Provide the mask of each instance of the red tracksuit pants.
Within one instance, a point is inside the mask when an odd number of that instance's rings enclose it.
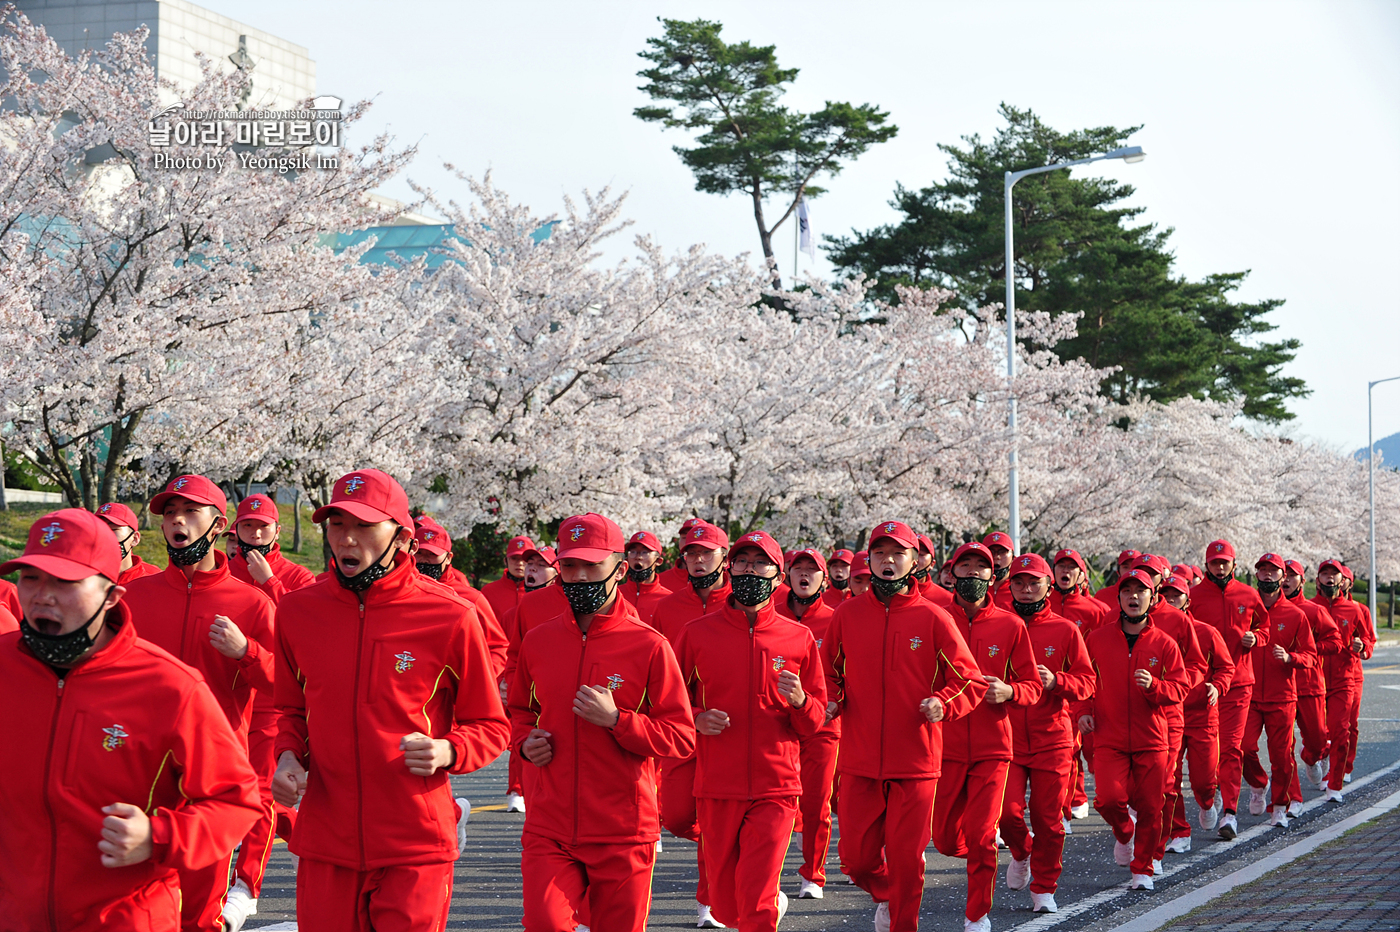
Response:
[[[1183,745],[1175,763],[1174,785],[1181,787],[1183,777],[1183,762],[1189,764],[1191,790],[1198,806],[1208,810],[1213,804],[1218,785],[1219,743],[1217,718],[1212,714],[1205,722],[1194,720],[1186,725],[1183,736]],[[1191,837],[1191,827],[1185,815],[1185,794],[1178,792],[1171,816],[1171,837]]]
[[[696,799],[693,791],[697,760],[693,756],[683,760],[667,758],[662,761],[662,768],[659,800],[663,827],[677,837],[697,842],[697,865],[698,877],[696,889],[696,901],[703,905],[712,906],[701,844],[701,836]]]
[[[1095,808],[1109,825],[1117,841],[1125,843],[1132,839],[1134,847],[1130,870],[1135,874],[1153,875],[1152,863],[1159,834],[1168,764],[1166,749],[1129,752],[1096,744],[1094,763],[1095,789]],[[1137,822],[1135,827],[1128,811],[1130,806],[1137,811]]]
[[[831,839],[832,815],[831,797],[839,744],[839,734],[826,731],[820,731],[814,735],[800,739],[800,772],[802,792],[799,802],[799,828],[801,834],[803,864],[799,869],[799,876],[819,886],[824,886],[826,878],[825,865]]]
[[[1086,789],[1085,775],[1089,768],[1088,763],[1092,761],[1093,753],[1092,735],[1075,731],[1076,744],[1071,760],[1072,774],[1062,813],[1065,819],[1072,818],[1071,808],[1087,804],[1088,800]]]
[[[1364,679],[1358,679],[1353,683],[1354,701],[1350,713],[1349,742],[1346,766],[1346,773],[1352,773],[1359,744],[1359,714],[1364,686]]]
[[[1164,783],[1164,795],[1157,846],[1154,850],[1154,859],[1161,860],[1165,855],[1165,846],[1172,836],[1172,815],[1182,797],[1181,788],[1181,769],[1180,765],[1184,740],[1184,720],[1179,706],[1169,708],[1168,713],[1169,717],[1168,734],[1169,745],[1167,763],[1168,767]]]
[[[271,793],[271,778],[276,768],[273,751],[276,735],[276,727],[249,733],[249,758],[259,777],[260,802],[263,810],[239,848],[234,865],[235,876],[247,886],[253,900],[259,897],[275,836],[288,841],[297,811],[274,802]]]
[[[988,914],[991,908],[998,864],[996,829],[1004,798],[1010,762],[993,760],[970,762],[945,761],[938,782],[932,821],[932,838],[937,849],[944,855],[966,859],[967,885],[966,918],[975,921]]]
[[[450,907],[454,864],[449,862],[399,866],[362,871],[302,857],[299,862],[296,881],[297,928],[302,932],[438,932],[445,929]]]
[[[1268,784],[1271,788],[1270,806],[1287,806],[1296,767],[1293,752],[1293,732],[1296,713],[1294,703],[1252,704],[1244,735],[1243,776],[1252,788],[1261,789]],[[1265,772],[1259,757],[1258,744],[1261,733],[1266,735],[1271,774]]]
[[[523,926],[527,932],[574,932],[581,914],[589,917],[591,927],[610,932],[644,932],[648,920],[655,853],[655,842],[570,845],[530,832],[522,833]]]
[[[1360,686],[1347,683],[1329,691],[1326,698],[1328,735],[1331,743],[1329,771],[1327,781],[1329,788],[1340,791],[1343,785],[1343,779],[1349,767],[1353,765],[1355,757],[1355,744],[1359,737],[1358,722],[1360,699]]]
[[[728,928],[746,932],[776,932],[778,920],[778,894],[783,861],[789,844],[798,807],[797,796],[769,799],[745,800],[699,798],[697,804],[704,831],[701,843],[714,918]]]
[[[523,788],[522,775],[524,760],[523,754],[513,750],[509,753],[507,769],[508,785],[506,793],[523,796]]]
[[[212,865],[196,870],[178,870],[181,901],[181,932],[217,932],[222,929],[222,912],[228,889],[228,875],[233,856],[231,851],[227,857],[222,857]]]
[[[1313,764],[1322,759],[1327,752],[1326,717],[1325,696],[1319,695],[1298,696],[1296,707],[1297,727],[1294,742],[1296,747],[1300,733],[1302,746],[1301,755],[1304,764]],[[1300,768],[1295,765],[1290,787],[1289,801],[1301,803],[1303,799],[1299,777]]]
[[[1030,858],[1031,876],[1030,890],[1035,893],[1055,893],[1061,871],[1065,834],[1062,819],[1062,804],[1071,785],[1071,772],[1076,769],[1073,759],[1074,747],[1044,752],[1024,763],[1012,762],[1008,771],[999,825],[1002,837],[1016,861]],[[1028,830],[1025,815],[1029,808],[1030,826]],[[1028,785],[1030,793],[1028,808],[1025,801]]]
[[[1243,769],[1243,745],[1244,731],[1253,690],[1253,683],[1240,686],[1232,686],[1218,701],[1219,741],[1219,756],[1218,777],[1222,802],[1222,811],[1236,812],[1240,792]]]
[[[937,778],[922,778],[881,780],[843,772],[838,807],[838,817],[841,829],[838,850],[843,872],[878,902],[889,902],[890,932],[915,932],[917,928],[925,875],[924,851],[929,844]]]

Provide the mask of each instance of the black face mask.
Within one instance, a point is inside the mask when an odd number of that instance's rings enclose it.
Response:
[[[1223,578],[1217,577],[1213,574],[1208,573],[1206,578],[1223,591],[1228,585],[1232,577],[1228,575]]]
[[[914,571],[911,575],[917,580],[922,582],[928,579],[930,571],[926,569]]]
[[[374,583],[383,578],[390,572],[393,567],[392,561],[387,567],[382,562],[394,548],[397,542],[397,531],[396,537],[372,564],[352,576],[347,576],[340,568],[339,561],[335,563],[334,570],[339,584],[347,590],[358,593],[366,590]]]
[[[1281,588],[1281,582],[1276,580],[1272,581],[1256,580],[1258,591],[1264,594],[1272,594],[1278,592]]]
[[[996,581],[1001,581],[1009,576],[1009,566],[1005,567],[998,567],[994,568],[994,577]]]
[[[1319,582],[1316,589],[1329,599],[1335,599],[1341,588],[1339,584],[1323,584]]]
[[[833,588],[839,591],[843,591],[847,589],[849,585],[849,578],[841,578],[839,579],[834,577],[830,579],[830,583]]]
[[[605,605],[612,594],[607,587],[609,579],[596,582],[562,583],[561,586],[573,612],[577,615],[591,615],[597,613]]]
[[[890,579],[872,576],[871,586],[878,594],[890,597],[904,592],[911,582],[912,574],[896,579]]]
[[[249,551],[256,551],[265,557],[270,551],[275,544],[270,543],[262,545],[250,544],[238,539],[237,544],[245,560]]]
[[[1124,610],[1120,609],[1120,624],[1138,624],[1148,619],[1148,613],[1146,612],[1137,616],[1131,616]]]
[[[130,549],[128,545],[133,537],[135,536],[133,532],[123,539],[118,541],[122,560],[126,560],[130,554]]]
[[[1025,603],[1013,600],[1012,605],[1015,612],[1023,618],[1029,618],[1037,614],[1045,608],[1047,604],[1047,598],[1043,598],[1033,603]]]
[[[776,579],[749,574],[732,576],[731,581],[732,593],[736,603],[749,607],[759,605],[771,598]]]
[[[689,576],[690,585],[697,591],[712,588],[721,578],[723,571],[722,566],[710,573],[703,576]]]
[[[1075,593],[1077,590],[1073,588],[1067,589],[1063,589],[1057,584],[1054,585],[1054,590],[1063,597],[1067,597]]]
[[[416,568],[421,574],[429,577],[435,580],[440,580],[445,572],[446,564],[428,563],[421,563],[416,563]]]
[[[38,659],[51,666],[68,666],[85,654],[95,644],[95,638],[89,633],[93,623],[105,610],[100,606],[98,610],[80,627],[68,633],[56,635],[45,634],[30,626],[25,618],[21,618],[19,623],[23,641]],[[111,588],[104,595],[104,603]]]
[[[808,606],[814,603],[821,598],[821,591],[809,597],[804,597],[798,596],[795,591],[790,592],[792,600],[797,604]]]
[[[655,574],[654,566],[641,569],[635,569],[629,568],[628,573],[629,580],[639,583],[645,583],[651,580]]]
[[[212,546],[213,538],[209,535],[217,521],[216,517],[210,526],[202,536],[183,547],[177,548],[172,546],[167,542],[166,547],[168,555],[172,563],[179,566],[193,566],[201,562],[207,556]]]
[[[986,595],[991,581],[978,577],[957,577],[954,583],[954,592],[965,601],[972,604],[980,603]]]

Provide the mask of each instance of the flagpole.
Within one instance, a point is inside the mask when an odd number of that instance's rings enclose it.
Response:
[[[795,290],[797,282],[798,270],[799,239],[801,222],[795,215],[794,218],[794,257],[793,286]]]

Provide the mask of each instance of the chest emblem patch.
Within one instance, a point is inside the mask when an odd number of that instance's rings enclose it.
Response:
[[[106,734],[101,744],[104,750],[111,751],[123,746],[125,743],[124,739],[129,736],[119,724],[114,724],[113,726],[101,729]]]
[[[1051,657],[1056,653],[1056,649],[1053,645],[1049,645],[1044,648],[1044,653],[1047,658]]]
[[[918,650],[923,643],[922,639],[916,636],[910,639],[910,650]]]
[[[412,669],[416,659],[408,650],[395,655],[395,672],[399,673],[403,673]]]
[[[1242,606],[1237,606],[1237,613],[1241,615],[1245,614],[1246,610],[1246,606],[1240,605]]]
[[[1283,631],[1285,627],[1285,623],[1284,622],[1280,622],[1277,626],[1278,630],[1281,632]]]
[[[786,663],[785,658],[780,655],[774,657],[772,660],[772,666],[775,671],[781,671],[784,667]]]
[[[1153,657],[1149,659],[1148,663],[1150,667],[1156,667],[1159,663],[1159,658]]]
[[[624,682],[624,678],[616,674],[607,676],[607,689],[610,691],[615,691],[621,687]]]
[[[997,656],[1001,651],[1000,646],[993,644],[988,649],[988,656],[993,658]]]

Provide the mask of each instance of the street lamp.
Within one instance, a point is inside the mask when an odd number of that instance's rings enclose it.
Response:
[[[1400,379],[1400,375],[1399,376],[1368,382],[1368,447],[1369,513],[1369,553],[1370,561],[1368,595],[1368,608],[1374,620],[1377,610],[1376,602],[1377,594],[1376,567],[1374,467],[1374,445],[1372,429],[1372,390],[1376,385]]]
[[[1015,317],[1012,189],[1019,180],[1030,175],[1071,168],[1103,160],[1120,159],[1129,164],[1143,161],[1147,155],[1140,146],[1117,148],[1103,154],[1082,159],[1014,172],[1007,171],[1004,176],[1005,222],[1005,247],[1007,370],[1009,405],[1008,423],[1011,442],[1009,456],[1009,535],[1012,540],[1013,552],[1020,553],[1017,408],[1014,388],[1015,366]]]

